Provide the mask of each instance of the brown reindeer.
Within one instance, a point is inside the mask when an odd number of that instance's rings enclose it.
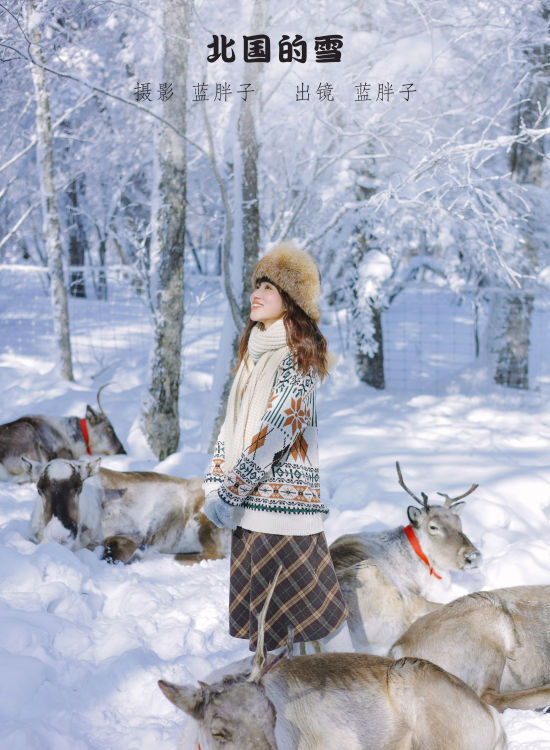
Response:
[[[365,532],[345,535],[337,539],[329,548],[349,612],[348,623],[354,647],[358,651],[385,653],[393,641],[418,617],[439,606],[427,599],[428,587],[448,570],[471,569],[477,566],[481,554],[464,533],[458,513],[465,498],[479,486],[474,484],[465,492],[454,498],[440,492],[446,499],[443,505],[429,504],[427,494],[422,492],[420,497],[413,493],[404,482],[399,463],[396,462],[399,484],[421,507],[409,506],[407,510],[409,525],[374,533]]]
[[[104,557],[111,561],[130,562],[137,550],[147,547],[162,553],[177,554],[182,562],[193,562],[203,559],[216,559],[224,556],[229,543],[229,530],[216,528],[202,512],[204,501],[201,477],[185,479],[154,472],[121,472],[100,468],[100,457],[89,461],[74,461],[55,459],[44,466],[24,459],[27,468],[37,479],[37,497],[31,520],[31,533],[40,541],[56,541],[72,549],[104,547]]]
[[[126,453],[100,403],[100,394],[106,384],[97,391],[98,412],[87,404],[85,417],[55,417],[44,415],[34,415],[24,416],[12,422],[0,425],[0,479],[11,481],[24,482],[30,479],[27,469],[23,463],[22,457],[39,462],[45,462],[57,458],[76,459],[87,454],[98,454],[109,455]]]
[[[462,679],[485,701],[502,711],[507,708],[540,709],[550,705],[550,585],[535,585],[514,587],[473,593],[457,599],[418,619],[392,646],[390,653],[395,658],[410,656],[427,659]]]
[[[198,746],[203,750],[339,750],[455,750],[504,750],[505,737],[494,709],[483,703],[467,685],[429,662],[417,659],[392,659],[372,655],[336,653],[298,656],[290,659],[291,645],[278,656],[266,657],[263,648],[263,632],[271,593],[268,594],[258,625],[258,645],[251,672],[231,674],[213,684],[199,683],[199,687],[175,685],[161,680],[159,685],[166,697],[198,723]]]

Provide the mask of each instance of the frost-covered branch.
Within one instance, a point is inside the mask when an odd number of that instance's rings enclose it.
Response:
[[[43,70],[63,79],[70,80],[94,92],[133,108],[159,122],[172,130],[180,137],[203,154],[208,156],[207,152],[195,141],[190,138],[175,125],[165,118],[135,101],[129,100],[103,88],[90,83],[72,74],[62,71],[54,69],[36,59],[30,48],[31,45],[29,41],[29,47],[26,55],[20,53],[22,57]]]
[[[93,94],[89,94],[80,100],[73,106],[67,109],[56,121],[52,123],[51,130],[53,132],[72,114],[90,100],[93,96]],[[0,166],[0,173],[11,166],[17,161],[31,151],[38,141],[35,135],[30,141],[27,146],[16,154],[6,162]]]

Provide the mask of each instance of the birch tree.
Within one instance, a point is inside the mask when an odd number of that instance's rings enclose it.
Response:
[[[237,136],[234,152],[233,198],[234,206],[233,236],[231,244],[231,257],[229,257],[229,248],[225,247],[224,270],[224,284],[233,314],[233,326],[226,326],[225,333],[232,327],[230,357],[230,367],[226,372],[221,398],[210,441],[210,450],[213,450],[224,416],[232,380],[232,372],[237,360],[239,339],[248,317],[252,272],[259,258],[260,230],[260,209],[258,175],[259,145],[256,128],[255,98],[251,100],[248,96],[241,96],[238,107]],[[267,26],[268,0],[253,0],[250,34],[264,33]],[[252,91],[257,94],[260,86],[261,63],[252,65],[253,70],[247,73]],[[224,347],[222,357],[227,353]]]
[[[30,63],[36,103],[36,148],[41,197],[43,232],[47,253],[51,299],[53,312],[54,332],[63,377],[73,381],[73,375],[67,298],[64,275],[60,229],[55,190],[50,109],[48,93],[41,47],[40,16],[34,0],[27,0],[26,10],[31,53],[38,64]]]
[[[376,275],[371,272],[368,255],[379,251],[372,244],[368,226],[358,226],[351,239],[352,246],[350,256],[351,261],[347,287],[352,321],[355,350],[356,371],[360,380],[370,386],[380,390],[385,388],[384,357],[382,322],[382,306],[376,303],[377,293]],[[369,165],[363,160],[357,176],[355,191],[358,202],[366,200],[376,192],[374,185],[374,164]],[[372,291],[368,289],[369,284]]]
[[[431,76],[423,75],[424,96],[390,112],[393,120],[388,129],[388,118],[376,118],[376,108],[364,109],[365,119],[356,125],[370,138],[369,148],[348,158],[357,179],[348,192],[350,203],[355,199],[358,207],[342,217],[336,232],[326,237],[325,243],[345,240],[346,233],[354,239],[344,245],[329,282],[335,291],[342,287],[341,267],[347,267],[348,293],[342,296],[352,321],[351,332],[357,343],[356,368],[360,378],[382,386],[383,344],[379,312],[389,306],[405,282],[420,277],[446,284],[457,291],[471,284],[505,285],[521,277],[533,276],[534,265],[526,260],[529,243],[536,233],[533,223],[524,223],[520,211],[533,217],[538,213],[524,179],[514,165],[512,181],[506,154],[514,139],[509,128],[510,111],[523,75],[526,41],[542,37],[526,19],[532,16],[535,3],[531,2],[521,10],[506,1],[497,19],[489,5],[431,2],[385,4],[372,11],[382,43],[378,57],[383,60],[382,48],[390,43],[394,56],[403,42],[402,29],[421,46],[427,32],[437,41],[430,56],[417,64],[426,64]],[[539,116],[531,119],[525,111],[517,120],[515,143],[524,145],[537,163],[533,148],[536,144],[540,154],[546,104],[540,94],[522,90],[522,100],[532,103]],[[392,266],[381,275],[383,283],[377,286],[372,252],[383,252]],[[512,317],[526,318],[532,299],[519,294],[510,312]],[[403,23],[381,23],[387,13],[399,13]],[[394,28],[393,38],[379,30]],[[416,76],[409,61],[407,69],[414,81]],[[477,52],[483,48],[482,63]]]
[[[66,192],[66,206],[68,246],[68,251],[71,268],[70,274],[69,291],[72,296],[81,298],[86,297],[86,286],[83,268],[85,261],[85,254],[87,247],[86,229],[83,221],[81,204],[85,194],[85,181],[83,175],[79,175],[70,184]]]
[[[529,358],[531,317],[534,301],[533,295],[528,290],[529,279],[533,278],[538,266],[538,241],[539,233],[535,213],[530,213],[519,239],[521,244],[522,260],[520,271],[523,290],[494,293],[491,303],[491,323],[490,330],[493,336],[492,347],[494,358],[494,379],[497,384],[524,389],[529,388]],[[515,123],[515,133],[527,130],[533,133],[531,137],[523,137],[514,143],[510,152],[510,166],[512,179],[529,189],[534,211],[540,210],[540,203],[532,188],[540,188],[542,184],[544,156],[544,138],[536,136],[536,130],[544,128],[547,118],[550,44],[540,43],[525,52],[532,67],[524,90],[524,97],[518,105]],[[545,2],[541,7],[541,18],[544,29],[548,30],[550,7]]]
[[[179,443],[179,396],[184,308],[184,260],[186,205],[186,144],[182,137],[163,124],[157,128],[155,155],[151,253],[151,277],[150,286],[154,325],[153,342],[149,368],[148,393],[142,408],[142,428],[150,447],[159,460],[176,451]],[[174,124],[183,133],[186,129],[186,90],[188,51],[188,29],[190,3],[185,0],[162,0],[162,23],[164,39],[163,64],[163,83],[177,82],[177,95],[162,100],[163,117]]]

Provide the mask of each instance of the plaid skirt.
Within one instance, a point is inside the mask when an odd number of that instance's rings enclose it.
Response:
[[[229,633],[235,637],[249,639],[250,650],[255,650],[257,643],[257,620],[264,603],[267,590],[273,580],[279,565],[283,566],[267,612],[264,637],[267,650],[273,650],[285,645],[289,626],[294,627],[294,641],[299,642],[317,640],[336,630],[346,619],[347,611],[329,553],[324,533],[301,536],[287,536],[249,531],[238,527],[232,534],[230,580]]]

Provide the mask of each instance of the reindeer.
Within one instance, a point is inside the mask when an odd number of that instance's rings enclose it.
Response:
[[[32,415],[22,417],[12,422],[0,425],[0,479],[21,482],[29,481],[29,474],[22,460],[23,456],[34,461],[49,461],[55,458],[76,459],[87,454],[102,454],[109,455],[126,453],[100,403],[100,394],[106,384],[97,391],[98,412],[87,404],[85,418],[72,417],[53,417],[45,415]]]
[[[183,479],[153,472],[121,472],[100,468],[101,457],[90,461],[74,461],[55,459],[44,466],[23,458],[30,476],[37,478],[38,495],[31,519],[31,533],[40,541],[56,541],[72,549],[104,547],[104,558],[111,561],[129,562],[140,548],[148,547],[162,553],[176,554],[181,562],[194,562],[201,559],[216,559],[224,556],[228,545],[229,530],[216,528],[202,512],[204,493],[201,488],[202,477]]]
[[[258,623],[258,644],[251,671],[229,675],[213,684],[199,683],[199,687],[178,685],[161,680],[158,684],[166,697],[198,723],[198,747],[203,750],[341,750],[451,750],[504,750],[506,742],[496,711],[482,702],[471,689],[460,680],[425,660],[403,658],[396,661],[386,657],[358,654],[334,653],[297,656],[291,659],[293,638],[278,656],[266,656],[263,646],[265,621],[270,599],[276,583],[277,575],[267,595]]]
[[[459,598],[418,619],[397,641],[389,652],[394,657],[416,657],[427,659],[463,680],[485,701],[501,711],[507,708],[526,709],[540,709],[550,705],[550,585],[531,585],[476,592]]]
[[[444,505],[430,505],[426,493],[422,492],[420,497],[413,493],[404,482],[399,462],[396,463],[399,484],[421,507],[409,506],[407,510],[409,525],[375,533],[366,532],[341,536],[329,548],[349,612],[348,623],[355,650],[385,654],[393,641],[418,617],[440,606],[426,598],[430,583],[441,578],[444,571],[461,569],[468,570],[477,566],[481,554],[464,533],[457,511],[464,504],[463,500],[479,486],[475,483],[465,492],[455,498],[439,492],[445,499]]]

